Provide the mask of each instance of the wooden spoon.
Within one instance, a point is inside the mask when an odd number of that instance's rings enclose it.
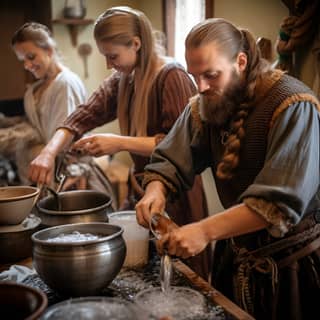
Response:
[[[88,68],[87,59],[90,54],[91,54],[92,50],[92,49],[91,45],[87,43],[82,43],[84,44],[79,45],[78,49],[78,53],[81,57],[83,59],[84,65],[84,77],[87,78],[88,78],[89,74],[88,73]]]

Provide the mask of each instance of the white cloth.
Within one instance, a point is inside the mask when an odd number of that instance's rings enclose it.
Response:
[[[35,88],[39,85],[42,80],[40,80],[34,83],[27,88],[24,99],[24,104],[26,115],[32,126],[37,129],[42,139],[43,144],[46,144],[51,138],[55,132],[56,128],[61,125],[65,118],[75,110],[78,105],[85,102],[86,98],[86,90],[79,76],[74,73],[64,66],[63,69],[56,77],[42,95],[38,103],[35,103],[33,92]]]
[[[23,282],[27,277],[31,275],[36,274],[36,271],[27,267],[20,265],[12,265],[9,269],[4,271],[0,273],[0,281],[13,281],[19,283]]]

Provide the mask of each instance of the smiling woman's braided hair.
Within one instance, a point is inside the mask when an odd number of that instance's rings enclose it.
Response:
[[[246,54],[247,58],[247,64],[245,72],[245,82],[243,98],[236,110],[235,116],[231,119],[228,138],[225,143],[225,150],[221,160],[217,167],[216,176],[221,179],[227,180],[233,178],[234,169],[238,166],[239,160],[239,154],[241,146],[241,142],[245,136],[244,123],[252,107],[252,103],[255,97],[255,91],[257,79],[269,66],[267,62],[261,58],[260,51],[252,34],[248,31],[243,29],[239,29],[229,22],[220,18],[214,18],[205,20],[197,25],[191,30],[186,39],[186,49],[195,48],[212,43],[216,45],[220,53],[227,56],[231,62],[235,62],[239,53],[242,52]]]

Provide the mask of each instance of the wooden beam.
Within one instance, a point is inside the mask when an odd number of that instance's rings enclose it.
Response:
[[[163,26],[164,30],[163,30],[166,36],[166,43],[167,55],[172,56],[174,56],[175,48],[175,44],[174,40],[175,34],[175,21],[176,5],[176,1],[174,0],[163,0],[162,4],[163,8]]]
[[[211,18],[215,17],[214,16],[214,0],[205,0],[205,17],[206,19]]]

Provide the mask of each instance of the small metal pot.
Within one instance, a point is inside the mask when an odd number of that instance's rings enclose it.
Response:
[[[75,190],[73,191],[59,192],[58,195],[61,210],[58,209],[56,197],[52,196],[48,196],[42,199],[36,204],[37,214],[41,219],[42,226],[48,227],[67,224],[91,222],[108,222],[108,213],[113,212],[111,204],[112,200],[109,196],[102,192],[91,190]]]
[[[10,226],[0,226],[0,263],[12,263],[32,256],[32,246],[31,235],[38,230],[41,220],[37,217],[33,216],[29,216],[21,224]]]
[[[33,264],[35,269],[43,281],[50,287],[64,296],[86,296],[99,294],[101,290],[107,286],[116,276],[119,272],[123,264],[126,253],[126,246],[122,236],[123,230],[121,227],[105,223],[80,223],[58,226],[45,229],[37,232],[32,235],[33,247]],[[75,231],[84,234],[98,235],[98,239],[81,241],[80,242],[74,241],[52,242],[48,240],[59,236],[72,234]]]

